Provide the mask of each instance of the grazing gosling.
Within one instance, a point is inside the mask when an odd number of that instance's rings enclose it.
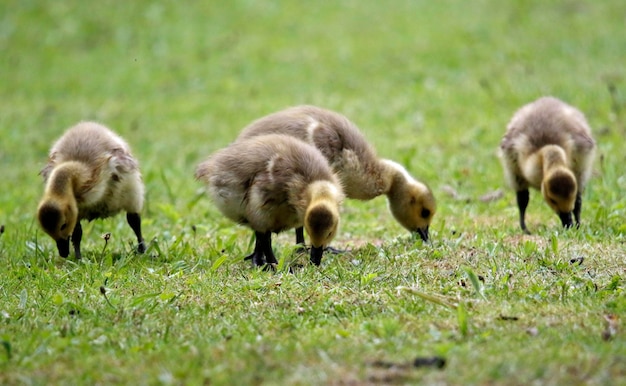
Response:
[[[436,210],[436,201],[430,189],[424,184],[411,177],[404,167],[394,161],[378,158],[373,147],[368,143],[358,127],[344,116],[336,112],[309,105],[293,107],[268,115],[253,122],[242,131],[237,140],[242,140],[259,135],[274,133],[287,134],[314,145],[326,158],[339,177],[347,197],[360,200],[369,200],[384,194],[388,200],[390,210],[397,221],[408,230],[419,234],[423,241],[429,240],[429,227]],[[296,243],[304,243],[302,228],[296,230]]]
[[[128,146],[124,140],[104,126],[93,122],[82,122],[68,130],[51,148],[48,162],[41,172],[45,182],[45,190],[44,195],[38,207],[38,220],[43,230],[55,240],[60,256],[65,257],[69,256],[69,242],[71,237],[76,259],[81,259],[80,245],[82,236],[81,219],[90,220],[109,217],[123,210],[127,212],[127,221],[137,237],[138,243],[138,252],[143,253],[146,248],[142,235],[140,213],[143,205],[144,188],[137,161],[133,157]]]
[[[577,225],[579,227],[582,202],[581,195],[591,175],[595,144],[590,128],[583,114],[573,107],[553,97],[544,97],[524,106],[515,113],[508,125],[506,133],[500,145],[500,156],[508,184],[516,191],[520,217],[520,226],[525,233],[529,234],[525,221],[525,211],[529,201],[529,187],[539,189],[548,205],[557,213],[564,227],[568,228],[572,226],[572,211]]]
[[[310,257],[312,264],[320,265],[324,249],[336,235],[339,223],[339,209],[343,196],[341,185],[323,156],[312,146],[289,136],[274,134],[255,137],[236,142],[214,154],[196,168],[195,177],[208,185],[208,193],[222,213],[233,221],[250,227],[255,233],[256,238],[254,252],[247,257],[257,266],[277,263],[271,244],[271,233],[304,226],[309,236],[312,247]]]

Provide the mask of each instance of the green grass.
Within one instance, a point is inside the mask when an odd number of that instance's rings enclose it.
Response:
[[[405,384],[626,384],[625,287],[626,178],[624,140],[626,133],[626,7],[622,1],[402,1],[272,2],[266,1],[194,2],[102,2],[11,0],[0,3],[0,163],[3,167],[0,194],[0,312],[0,384]],[[352,248],[346,255],[325,256],[321,268],[312,266],[294,252],[292,232],[279,236],[274,244],[282,265],[277,273],[258,272],[241,259],[251,248],[251,232],[222,218],[193,177],[194,166],[213,151],[228,144],[247,123],[268,113],[303,102],[341,111],[358,124],[382,156],[395,159],[432,187],[439,203],[428,246],[412,238],[390,217],[383,197],[367,202],[346,201],[336,246]],[[33,216],[43,188],[39,173],[50,145],[66,128],[83,119],[101,120],[128,140],[141,164],[147,191],[143,226],[151,247],[144,257],[132,254],[134,238],[123,216],[84,225],[83,261],[58,258],[52,241],[39,228]],[[555,95],[580,108],[590,120],[599,147],[594,176],[584,196],[581,229],[564,232],[537,192],[532,192],[526,219],[533,236],[520,234],[514,195],[505,188],[495,149],[514,110],[543,94]],[[445,357],[444,369],[406,367],[416,356]],[[605,341],[606,315],[616,315],[618,331]],[[500,188],[506,191],[502,200],[485,203],[477,198]],[[375,366],[376,360],[398,364],[390,368]],[[108,244],[99,236],[111,232]],[[583,256],[582,264],[569,262]]]

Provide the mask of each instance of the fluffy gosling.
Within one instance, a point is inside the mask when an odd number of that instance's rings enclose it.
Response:
[[[131,154],[129,147],[123,139],[104,126],[93,122],[82,122],[68,130],[51,148],[48,163],[41,171],[45,184],[45,191],[38,207],[38,220],[43,230],[55,240],[60,256],[65,257],[69,256],[69,242],[71,237],[76,259],[81,259],[80,245],[82,237],[82,228],[80,223],[82,219],[90,220],[112,216],[123,210],[127,212],[127,221],[137,237],[138,243],[137,252],[144,253],[146,248],[142,235],[140,213],[142,209],[144,197],[144,187],[136,159]]]
[[[580,214],[582,206],[581,195],[591,175],[595,144],[590,128],[583,114],[575,108],[554,97],[544,97],[524,106],[515,113],[508,125],[506,133],[500,144],[500,155],[506,179],[511,188],[515,190],[520,217],[520,227],[525,233],[529,233],[525,221],[525,213],[529,200],[529,186],[540,190],[546,202],[558,215],[564,227],[568,228],[572,226],[572,212],[575,218],[576,226],[580,226]]]
[[[339,209],[343,196],[341,185],[323,156],[313,147],[290,136],[272,134],[238,141],[215,153],[196,167],[195,178],[207,184],[209,195],[223,214],[233,221],[251,228],[256,236],[254,252],[247,257],[257,266],[272,265],[277,263],[271,244],[271,233],[304,226],[310,238],[311,248],[310,259],[313,264],[320,265],[324,249],[336,235],[339,223]]]
[[[303,105],[286,109],[263,117],[253,122],[242,131],[237,140],[244,140],[255,136],[273,133],[290,135],[313,145],[323,154],[339,177],[347,197],[360,200],[369,200],[384,194],[388,200],[390,210],[397,221],[409,231],[417,233],[426,242],[429,238],[429,227],[436,210],[436,201],[431,191],[426,185],[410,176],[406,169],[396,162],[378,158],[373,147],[369,144],[357,126],[341,114],[315,106]],[[296,243],[304,243],[302,227],[296,230]]]

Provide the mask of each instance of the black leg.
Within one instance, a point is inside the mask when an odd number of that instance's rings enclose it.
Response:
[[[298,244],[304,246],[305,244],[304,232],[304,228],[303,227],[299,227],[295,229],[296,237],[296,244]]]
[[[267,264],[276,264],[278,263],[272,249],[271,240],[271,232],[267,232],[265,235],[265,240],[263,244],[264,252],[264,256],[265,254]]]
[[[574,210],[574,215],[577,229],[580,225],[580,214],[582,206],[582,198],[581,193],[582,192],[578,191],[576,197],[575,205]]]
[[[266,234],[261,232],[255,232],[255,245],[253,253],[247,256],[244,260],[252,260],[253,266],[264,266],[266,262],[265,254],[264,253],[266,241]]]
[[[530,234],[526,226],[525,221],[525,212],[529,202],[529,193],[528,189],[524,189],[517,192],[517,202],[519,210],[520,218],[520,226],[523,232],[527,234]]]
[[[301,253],[303,253],[307,251],[306,244],[305,246],[304,229],[303,227],[298,227],[295,229],[296,237],[296,246],[297,244],[296,252]]]
[[[146,251],[146,247],[145,242],[142,236],[141,227],[141,221],[140,214],[136,213],[127,213],[127,221],[131,228],[134,232],[137,237],[138,243],[137,250],[139,253],[143,253]]]
[[[80,250],[80,245],[82,238],[82,234],[83,234],[81,225],[79,221],[78,221],[74,229],[71,237],[76,259],[81,259],[82,257]]]

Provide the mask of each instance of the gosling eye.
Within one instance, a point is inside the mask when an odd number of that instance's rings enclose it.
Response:
[[[65,223],[61,225],[60,230],[62,231],[66,229],[67,225],[67,223]]]
[[[556,206],[557,204],[557,202],[553,199],[551,198],[549,199],[550,203],[551,203]]]
[[[429,211],[431,210],[426,209],[422,209],[421,213],[421,217],[423,218],[427,218],[429,217],[431,212]]]

